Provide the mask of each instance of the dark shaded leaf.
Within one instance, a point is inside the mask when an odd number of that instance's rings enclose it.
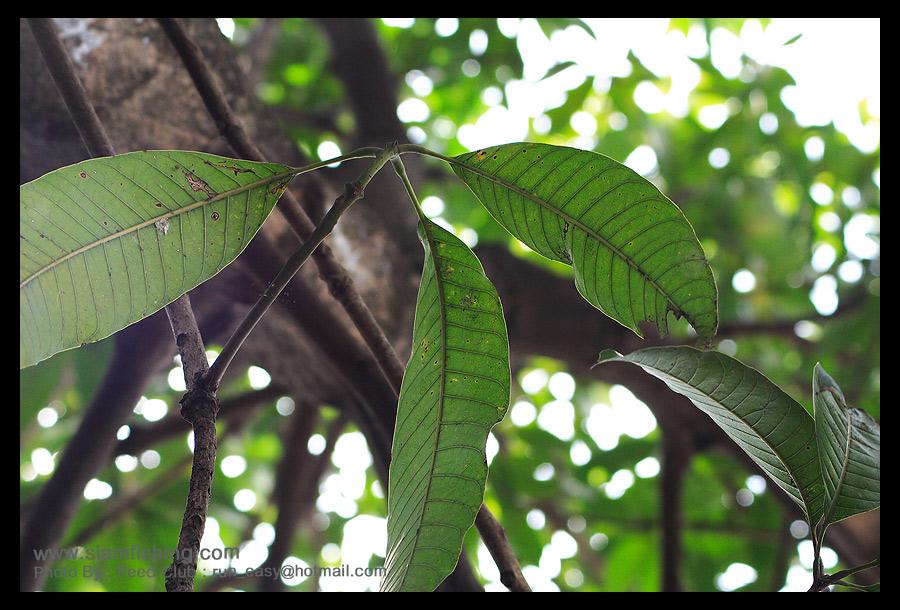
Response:
[[[634,363],[664,382],[674,391],[687,397],[700,409],[709,415],[763,470],[768,476],[797,502],[813,527],[824,513],[825,491],[819,462],[815,425],[812,418],[802,406],[756,370],[718,351],[702,351],[686,346],[641,349],[625,357],[609,349],[600,354],[600,362],[617,361]]]

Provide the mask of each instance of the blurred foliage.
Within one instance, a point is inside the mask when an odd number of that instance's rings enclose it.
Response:
[[[800,126],[780,94],[795,81],[787,71],[743,57],[740,77],[725,77],[706,55],[691,58],[700,76],[683,118],[663,112],[647,114],[635,102],[635,89],[649,82],[665,94],[673,85],[670,76],[659,77],[630,52],[627,72],[608,79],[593,75],[570,59],[549,67],[544,80],[567,78],[568,88],[553,106],[529,120],[527,140],[591,148],[623,162],[641,145],[653,150],[658,166],[647,175],[684,210],[705,248],[720,287],[720,348],[762,371],[811,411],[812,368],[817,361],[839,382],[850,404],[880,418],[880,253],[861,258],[846,246],[847,227],[869,226],[877,244],[880,213],[880,147],[870,154],[859,150],[833,126]],[[587,420],[598,404],[610,405],[608,387],[579,378],[572,401],[573,437],[562,440],[532,420],[505,421],[493,431],[500,448],[493,460],[485,500],[504,527],[532,585],[569,590],[656,590],[660,582],[658,476],[637,477],[619,498],[607,498],[605,491],[614,475],[660,454],[658,429],[639,439],[623,434],[614,449],[601,449],[587,430]],[[507,105],[509,86],[523,77],[524,66],[513,23],[489,19],[417,19],[401,27],[373,21],[397,80],[398,101],[416,98],[428,105],[427,119],[409,124],[409,139],[450,155],[466,150],[458,138],[462,126],[473,125],[489,108]],[[784,574],[774,574],[779,541],[787,524],[769,492],[747,494],[747,470],[726,458],[701,455],[692,460],[685,482],[683,586],[690,590],[716,590],[716,578],[737,561],[755,568],[758,578],[742,590],[770,590],[784,583]],[[256,84],[259,97],[283,112],[285,128],[312,158],[322,141],[334,141],[345,151],[354,126],[342,84],[331,71],[329,45],[315,20],[283,19]],[[52,358],[20,376],[20,499],[25,504],[45,478],[25,476],[32,449],[62,450],[90,397],[110,351],[102,343]],[[237,546],[253,539],[259,523],[275,523],[271,493],[286,423],[272,404],[220,443],[220,456],[239,455],[248,459],[245,471],[230,478],[217,471],[210,513],[218,525],[219,546]],[[107,469],[97,477],[113,487],[116,500],[167,478],[160,490],[120,516],[85,545],[120,547],[122,539],[147,548],[175,538],[181,519],[188,473],[184,437],[154,446],[161,468]],[[384,493],[370,462],[358,465],[352,490],[333,476],[349,468],[330,465],[321,484],[317,510],[294,542],[293,555],[310,566],[340,565],[346,525],[361,514],[384,518]],[[435,165],[430,182],[419,186],[421,199],[433,194],[445,202],[441,217],[457,229],[474,229],[480,243],[511,241],[448,169]],[[48,581],[48,588],[158,589],[157,580],[103,575],[96,581],[62,578]],[[740,34],[745,19],[671,20],[669,31],[700,31],[708,42],[714,27]],[[823,276],[836,283],[837,315],[818,314],[809,295]],[[537,22],[546,38],[570,28],[594,38],[595,32],[577,19],[548,19]],[[546,384],[529,395],[515,382],[512,403],[532,403],[536,414],[555,398]],[[261,20],[236,18],[235,45],[239,52],[254,44]],[[87,502],[69,532],[77,532],[109,511],[112,500]],[[487,578],[492,567],[473,528],[465,541],[472,563]],[[700,122],[702,108],[723,103],[728,117],[714,130]],[[315,434],[330,439],[338,422],[334,409],[321,408]],[[37,410],[50,403],[60,413],[60,422],[45,430],[34,424]],[[161,380],[147,391],[176,410],[180,396]],[[596,120],[596,131],[587,138],[572,127],[575,113],[586,113]],[[550,550],[560,531],[575,541],[575,551],[562,558]],[[731,282],[741,269],[753,272],[755,288],[738,293]],[[531,370],[565,371],[561,363],[538,358],[518,379]],[[256,495],[252,509],[236,509],[233,498],[249,489]],[[833,250],[833,260],[815,268],[812,255],[825,244]],[[307,579],[295,590],[313,590],[326,584]],[[841,267],[860,270],[858,278],[841,279]],[[543,582],[529,565],[557,575]],[[245,378],[223,392],[247,391]],[[826,197],[817,203],[810,193],[825,186]],[[673,325],[673,332],[689,341],[686,326]],[[369,566],[381,566],[384,558],[368,553]]]

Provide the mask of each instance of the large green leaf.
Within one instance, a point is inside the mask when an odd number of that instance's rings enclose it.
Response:
[[[863,410],[847,408],[841,389],[818,363],[815,368],[813,383],[813,394],[819,457],[825,485],[826,503],[823,526],[880,507],[880,425]]]
[[[663,381],[674,391],[687,397],[700,409],[709,415],[763,470],[768,476],[798,503],[813,527],[824,513],[825,493],[819,461],[814,420],[803,407],[760,373],[735,359],[716,351],[702,351],[686,346],[641,349],[625,357],[609,349],[601,353],[600,362],[614,361],[631,362]]]
[[[616,161],[594,152],[544,144],[518,143],[488,148],[449,159],[455,171],[499,222],[525,245],[545,257],[574,266],[576,287],[586,300],[609,316],[641,336],[639,321],[655,322],[662,336],[667,334],[667,312],[685,317],[707,344],[717,329],[717,294],[714,278],[693,229],[678,207],[646,179]]]
[[[456,567],[465,533],[471,526],[482,503],[488,470],[485,449],[488,431],[503,418],[508,407],[511,382],[507,333],[499,297],[475,255],[457,237],[421,216],[418,233],[427,253],[417,301],[412,353],[403,378],[394,435],[388,494],[388,545],[382,591],[432,591]]]
[[[20,368],[30,366],[58,352],[104,338],[158,310],[219,272],[240,254],[271,211],[293,174],[288,166],[229,159],[207,154],[181,151],[145,151],[89,160],[56,170],[20,187]]]

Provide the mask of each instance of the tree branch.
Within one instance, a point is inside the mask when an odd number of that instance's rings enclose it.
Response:
[[[200,543],[204,532],[210,498],[217,451],[216,426],[216,417],[218,410],[218,402],[215,394],[207,391],[201,385],[196,385],[193,389],[187,392],[181,400],[181,414],[192,426],[194,433],[194,454],[187,502],[177,545],[172,564],[167,569],[165,575],[165,585],[168,592],[192,592],[199,557]]]
[[[165,308],[181,358],[187,391],[192,391],[197,385],[200,378],[208,372],[209,367],[202,338],[191,305],[189,296],[186,292],[184,295]]]
[[[271,305],[310,256],[333,230],[342,214],[357,200],[363,196],[365,187],[374,175],[396,152],[395,146],[389,146],[376,155],[375,160],[358,180],[347,184],[344,192],[336,200],[323,219],[303,243],[298,251],[291,256],[251,310],[244,319],[215,362],[209,373],[207,383],[212,390],[217,387],[227,367],[243,342]],[[381,357],[390,360],[392,355],[398,366],[399,361],[391,348],[389,352],[381,352]],[[378,333],[385,340],[383,333]]]
[[[113,147],[88,98],[81,82],[77,76],[71,61],[57,33],[56,27],[50,18],[29,18],[28,22],[52,78],[91,157],[111,156],[115,154]]]
[[[514,554],[508,540],[507,534],[502,526],[483,503],[476,516],[475,524],[481,537],[492,556],[500,572],[500,582],[512,592],[531,592],[532,590],[525,579],[523,575],[517,559]]]
[[[265,161],[264,157],[244,129],[240,120],[232,111],[223,93],[214,80],[202,57],[200,50],[176,19],[159,19],[159,23],[168,36],[181,57],[197,88],[204,103],[224,138],[239,156],[248,160]],[[329,286],[331,293],[346,311],[366,342],[385,374],[393,382],[401,380],[404,368],[371,312],[359,294],[352,286],[352,280],[344,269],[327,248],[319,248],[312,254],[320,274]],[[288,188],[284,194],[277,208],[285,217],[294,230],[302,240],[308,239],[315,229],[315,225],[296,200]]]
[[[182,417],[191,424],[194,434],[194,447],[192,467],[187,502],[175,555],[172,563],[166,572],[166,589],[170,592],[192,592],[202,536],[207,516],[217,452],[216,421],[219,405],[215,392],[209,392],[201,381],[209,369],[203,344],[188,295],[184,294],[166,309],[181,357],[187,391],[180,402]]]

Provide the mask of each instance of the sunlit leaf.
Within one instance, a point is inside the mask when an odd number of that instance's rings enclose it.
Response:
[[[647,180],[629,168],[605,156],[589,151],[545,144],[519,143],[487,148],[450,159],[454,170],[498,221],[519,240],[544,257],[574,266],[576,287],[586,300],[610,317],[642,336],[637,323],[644,321],[656,323],[661,335],[667,334],[667,313],[685,316],[703,340],[709,342],[717,329],[717,295],[714,277],[693,229],[679,208]]]
[[[388,547],[381,589],[385,591],[432,591],[456,568],[465,532],[471,527],[483,499],[488,470],[485,449],[488,433],[504,416],[509,404],[511,378],[506,327],[499,298],[477,258],[461,240],[424,217],[420,218],[419,233],[426,255],[416,308],[412,353],[403,378],[393,441],[388,494]]]
[[[222,270],[246,247],[274,206],[293,174],[288,166],[228,159],[203,153],[176,151],[145,151],[89,160],[59,169],[20,186],[20,368],[30,366],[59,352],[104,338],[158,310]]]

